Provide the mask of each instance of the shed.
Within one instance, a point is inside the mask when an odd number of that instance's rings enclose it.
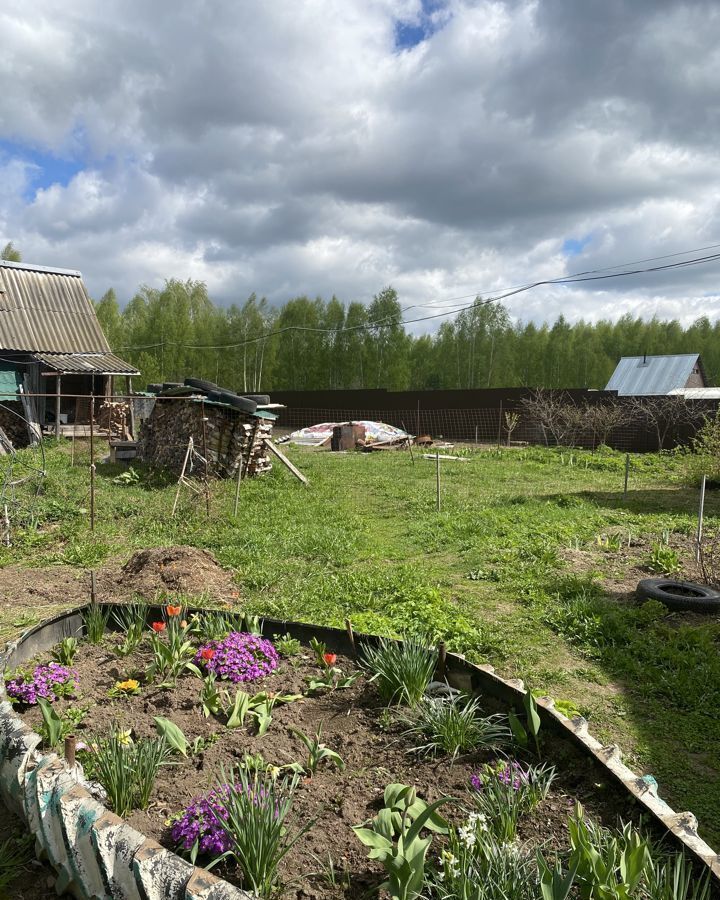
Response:
[[[690,388],[703,388],[708,386],[700,354],[690,354],[625,357],[621,358],[605,389],[609,391],[616,391],[619,396],[634,396],[667,395],[679,389]]]
[[[113,354],[103,332],[79,271],[4,261],[0,261],[0,404],[10,414],[17,412],[30,422],[37,435],[47,423],[58,426],[62,423],[85,424],[89,422],[90,396],[109,396],[114,390],[113,380],[117,375],[125,377],[127,392],[132,391],[131,377],[140,373],[137,369]],[[53,399],[35,395],[54,394]]]

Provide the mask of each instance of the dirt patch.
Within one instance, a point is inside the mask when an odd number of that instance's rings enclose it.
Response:
[[[123,594],[136,593],[148,598],[157,593],[176,593],[196,597],[204,595],[213,600],[228,602],[238,597],[237,589],[228,570],[222,568],[211,552],[190,546],[173,546],[147,549],[136,552],[122,568],[116,582]]]
[[[452,766],[446,758],[423,760],[410,751],[412,744],[394,713],[388,715],[373,685],[362,678],[349,688],[275,707],[269,732],[258,738],[252,725],[228,730],[220,719],[203,717],[199,704],[200,680],[190,676],[181,679],[173,690],[147,685],[137,697],[109,700],[108,691],[119,681],[140,675],[151,659],[146,647],[125,658],[118,658],[111,647],[119,641],[116,635],[98,646],[83,644],[74,664],[80,677],[81,694],[75,701],[60,699],[55,706],[61,712],[71,706],[89,707],[78,734],[85,742],[94,734],[105,735],[114,724],[131,729],[134,737],[155,736],[153,716],[164,716],[177,724],[191,742],[200,737],[211,745],[187,759],[178,756],[160,771],[148,810],[133,812],[129,824],[168,847],[173,848],[167,820],[193,799],[214,786],[223,766],[226,772],[249,754],[261,753],[266,762],[279,766],[306,760],[306,748],[291,729],[298,729],[312,737],[322,724],[323,742],[343,757],[344,771],[327,766],[300,783],[288,824],[292,834],[305,821],[317,819],[310,832],[296,845],[283,864],[283,879],[296,882],[290,896],[320,900],[360,896],[382,880],[381,871],[372,865],[350,828],[374,816],[381,805],[384,787],[393,781],[416,785],[420,796],[429,801],[445,796],[468,800],[469,778],[484,763],[497,757],[493,749],[485,749],[461,758]],[[520,824],[520,839],[534,846],[567,847],[567,815],[579,799],[593,818],[614,826],[619,816],[631,817],[632,801],[602,771],[565,741],[546,735],[545,757],[558,765],[558,776],[546,801]],[[242,686],[251,694],[258,690],[286,693],[302,693],[306,677],[319,672],[306,648],[302,656],[282,661],[275,672],[258,683]],[[331,857],[337,872],[348,871],[352,883],[348,890],[328,883],[321,873]],[[31,708],[21,715],[36,728],[40,722],[39,709]],[[339,656],[337,663],[345,673],[355,670],[354,661]],[[460,819],[460,807],[447,808],[450,819]],[[488,700],[486,712],[497,712]],[[232,872],[221,873],[232,881]]]
[[[20,865],[15,876],[8,886],[6,894],[0,892],[0,896],[17,900],[49,900],[58,897],[54,888],[55,877],[51,869],[46,865],[33,858],[33,841],[29,840],[27,850],[23,855],[24,862]],[[16,843],[23,840],[24,825],[18,817],[0,804],[0,846],[9,840]]]

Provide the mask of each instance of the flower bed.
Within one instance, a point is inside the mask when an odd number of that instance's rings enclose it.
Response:
[[[360,671],[355,659],[283,638],[271,641],[236,629],[222,636],[219,618],[202,624],[170,604],[162,619],[151,616],[133,647],[132,625],[94,645],[83,640],[71,663],[78,677],[77,697],[59,696],[51,705],[59,720],[74,731],[87,748],[78,752],[87,773],[112,789],[99,774],[98,755],[110,748],[120,759],[129,745],[135,761],[163,735],[163,754],[144,809],[133,809],[125,818],[139,831],[203,864],[231,849],[235,853],[215,870],[231,881],[269,893],[273,884],[293,882],[300,897],[358,896],[383,881],[383,856],[397,851],[397,835],[382,848],[383,806],[396,824],[420,819],[433,804],[448,823],[422,830],[419,840],[429,840],[422,876],[425,894],[439,899],[462,896],[462,878],[487,879],[502,865],[524,886],[518,898],[539,898],[537,847],[551,869],[557,862],[567,874],[571,841],[588,822],[613,827],[637,814],[631,796],[605,771],[547,729],[535,733],[533,705],[517,718],[512,738],[505,705],[486,697],[467,719],[454,722],[446,749],[417,737],[430,709],[436,722],[445,705],[467,708],[465,700],[424,699],[408,706],[418,681],[435,667],[406,666],[407,695]],[[281,859],[275,881],[249,881],[248,835],[234,835],[222,824],[235,817],[276,834],[281,849],[287,837],[302,835]],[[22,718],[51,739],[51,726],[36,705],[18,705]],[[403,657],[397,657],[383,677],[403,669]],[[452,740],[474,743],[452,754]],[[578,801],[584,806],[584,817],[572,818]],[[368,859],[368,846],[374,847],[375,859]]]

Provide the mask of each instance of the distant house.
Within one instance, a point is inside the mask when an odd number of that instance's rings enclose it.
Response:
[[[619,396],[635,396],[666,395],[687,388],[707,388],[707,381],[699,354],[672,355],[625,357],[621,358],[605,389],[609,391],[616,391]]]
[[[114,377],[124,376],[126,389],[131,390],[131,377],[140,374],[138,370],[112,353],[79,272],[0,260],[0,404],[4,407],[3,424],[9,422],[15,412],[30,422],[36,435],[46,424],[73,423],[83,424],[89,422],[90,396],[106,396],[114,391]],[[32,397],[38,394],[55,394],[52,398]]]

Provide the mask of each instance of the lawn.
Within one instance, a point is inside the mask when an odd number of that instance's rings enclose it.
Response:
[[[401,453],[337,454],[300,449],[287,451],[311,482],[306,489],[282,468],[242,484],[238,517],[232,518],[234,484],[213,483],[209,518],[202,497],[183,490],[177,517],[170,517],[176,484],[137,469],[138,481],[116,482],[122,466],[98,465],[96,481],[96,530],[89,532],[88,447],[78,450],[72,467],[68,445],[47,446],[43,490],[34,505],[35,525],[14,531],[12,547],[0,547],[0,588],[17,566],[34,568],[47,586],[48,574],[118,565],[139,548],[185,543],[208,550],[233,571],[243,606],[258,614],[336,624],[350,617],[356,629],[391,634],[421,630],[474,660],[493,663],[504,675],[522,677],[533,690],[566,702],[589,718],[591,730],[601,741],[619,743],[628,765],[656,776],[662,796],[676,809],[695,812],[706,840],[720,846],[720,766],[718,762],[720,683],[720,618],[674,613],[655,603],[637,604],[631,592],[654,555],[694,576],[692,537],[696,527],[697,489],[685,485],[685,457],[673,454],[633,456],[628,497],[623,499],[624,455],[541,449],[465,450],[466,460],[441,463],[442,511],[436,511],[435,462]],[[36,605],[0,607],[0,636],[5,638],[70,601],[61,587],[41,591]],[[705,527],[712,533],[719,523],[720,498],[708,495]]]

